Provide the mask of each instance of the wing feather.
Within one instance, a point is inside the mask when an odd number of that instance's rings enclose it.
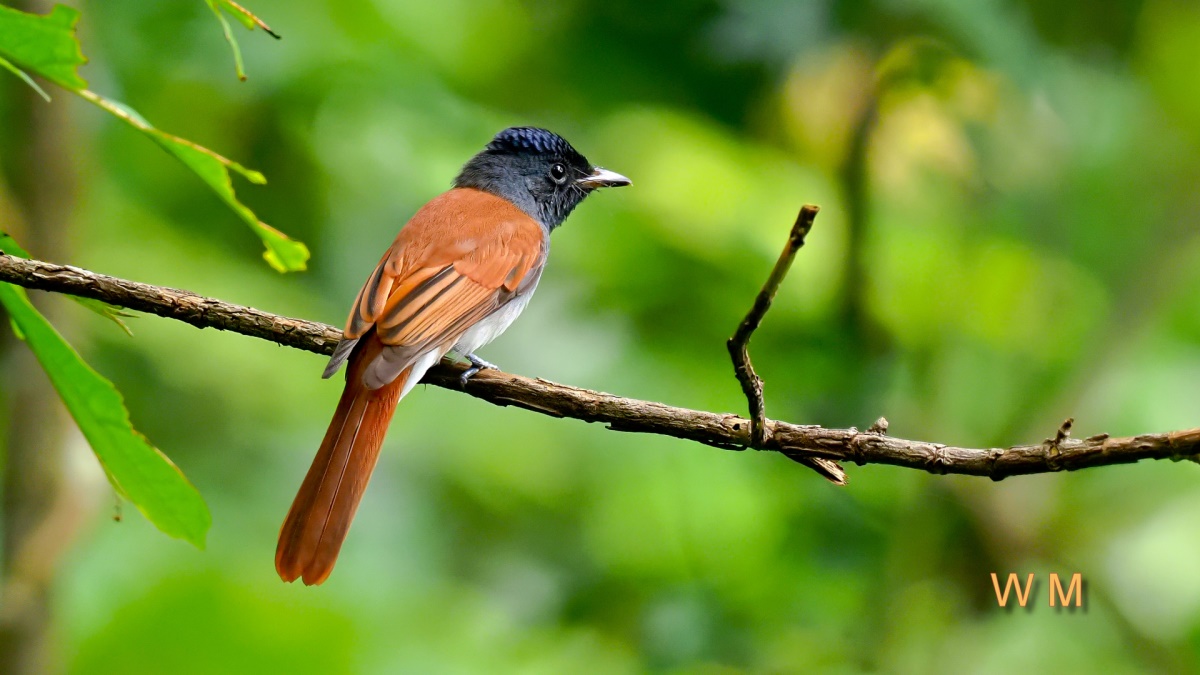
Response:
[[[506,200],[476,189],[456,188],[431,201],[411,219],[378,264],[357,297],[344,332],[344,341],[360,338],[373,329],[386,348],[377,358],[386,362],[368,372],[398,373],[424,354],[439,350],[443,354],[471,327],[505,305],[525,289],[531,288],[541,273],[547,253],[547,234],[538,222]],[[331,359],[330,368],[337,368]]]

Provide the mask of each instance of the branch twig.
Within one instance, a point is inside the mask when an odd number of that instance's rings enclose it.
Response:
[[[767,441],[767,430],[763,382],[753,368],[748,349],[750,339],[760,325],[792,263],[795,256],[802,246],[819,210],[816,205],[805,205],[801,210],[790,232],[786,245],[749,311],[726,344],[732,360],[736,377],[748,401],[751,426],[749,448],[763,449]],[[846,476],[844,470],[834,462],[824,459],[784,454],[790,458],[810,467],[835,484],[846,485]]]
[[[1200,428],[1122,438],[1099,435],[1082,440],[1064,437],[1053,454],[1045,443],[1007,448],[973,449],[895,438],[873,429],[862,433],[856,429],[832,429],[764,419],[764,450],[778,451],[790,457],[822,458],[859,464],[889,464],[941,474],[949,473],[984,476],[997,480],[1010,476],[1131,463],[1144,459],[1194,460],[1200,453]],[[327,324],[284,317],[182,291],[124,280],[76,268],[0,254],[0,280],[29,288],[94,298],[114,305],[184,321],[198,327],[227,330],[324,355],[330,354],[342,333]],[[470,380],[466,393],[499,406],[514,405],[546,415],[601,423],[613,430],[664,435],[729,449],[750,447],[750,420],[736,415],[693,410],[608,394],[486,369]],[[427,372],[424,382],[449,389],[463,390],[457,381],[463,366],[444,363]]]
[[[732,359],[736,376],[748,400],[752,424],[751,431],[751,447],[758,448],[763,446],[765,441],[765,406],[763,394],[763,381],[757,376],[750,359],[748,351],[749,341],[769,309],[780,285],[789,270],[796,253],[801,248],[819,210],[816,206],[806,205],[801,210],[791,230],[785,247],[749,311],[727,343],[727,347]]]

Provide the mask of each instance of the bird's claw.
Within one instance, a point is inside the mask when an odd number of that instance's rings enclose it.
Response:
[[[464,356],[472,365],[472,367],[463,372],[460,378],[460,384],[465,388],[469,379],[482,370],[488,369],[499,370],[499,367],[478,357],[473,354],[468,354]]]

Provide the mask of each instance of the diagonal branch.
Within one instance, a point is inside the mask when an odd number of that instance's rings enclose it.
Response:
[[[1053,472],[1136,462],[1143,459],[1195,460],[1200,453],[1200,428],[1114,439],[1103,434],[1076,441],[1065,434],[1041,443],[1007,448],[971,449],[885,436],[886,423],[879,421],[869,430],[825,428],[764,419],[764,450],[778,451],[790,457],[820,458],[864,464],[887,464],[942,474],[950,473],[983,476],[998,480],[1015,475]],[[0,254],[0,280],[34,289],[88,297],[118,306],[187,322],[197,327],[227,330],[328,356],[340,338],[340,331],[326,324],[279,316],[183,291],[120,279],[76,268]],[[500,406],[514,405],[546,415],[601,423],[616,431],[659,434],[728,449],[740,449],[751,445],[750,421],[740,416],[679,408],[655,402],[632,399],[486,369],[471,380],[465,393]],[[463,366],[444,363],[428,372],[424,382],[449,389],[461,390],[458,380]]]
[[[761,449],[766,445],[767,435],[763,382],[754,369],[748,351],[749,341],[770,308],[779,287],[789,270],[795,256],[804,243],[819,210],[818,206],[806,205],[801,210],[791,230],[786,244],[767,280],[758,294],[750,310],[727,343],[736,376],[748,401],[751,427],[749,448]],[[791,458],[813,469],[835,484],[846,485],[846,476],[844,470],[834,462],[825,459],[800,456],[786,455]]]

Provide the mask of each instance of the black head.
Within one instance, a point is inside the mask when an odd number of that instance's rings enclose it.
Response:
[[[597,188],[629,185],[630,181],[621,175],[593,166],[563,138],[544,129],[529,127],[511,127],[497,134],[487,147],[468,162],[455,180],[454,186],[480,189],[507,199],[550,229],[557,227],[584,198]]]

